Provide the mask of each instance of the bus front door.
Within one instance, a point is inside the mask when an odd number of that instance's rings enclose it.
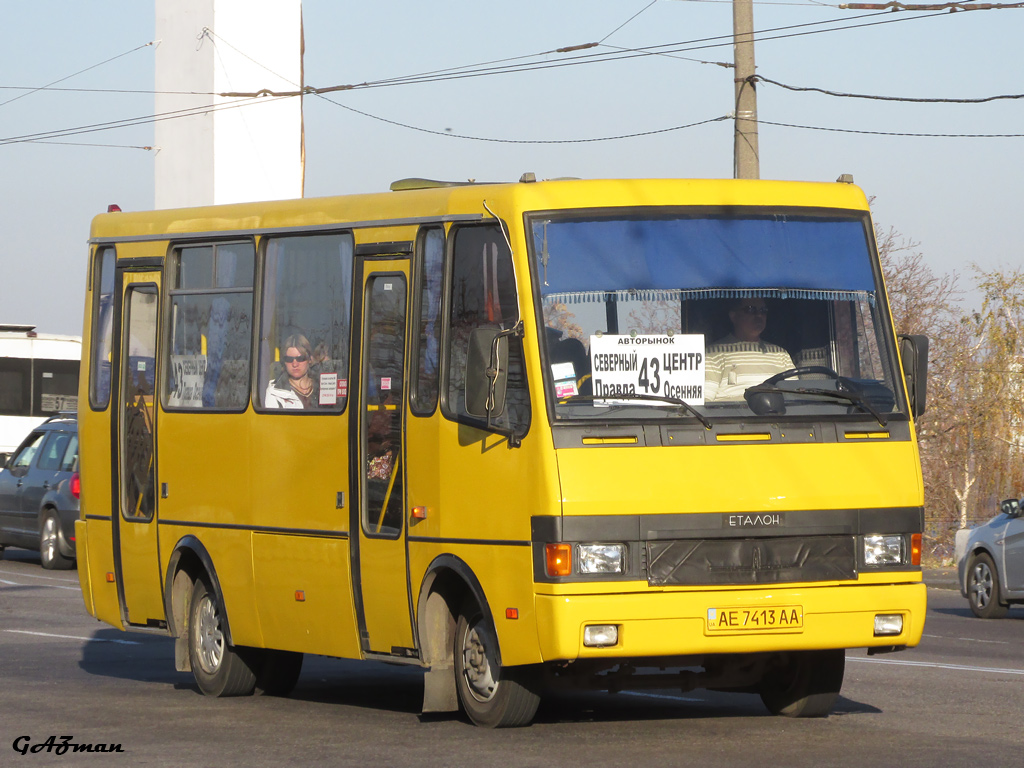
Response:
[[[114,541],[118,593],[125,623],[135,625],[154,625],[164,618],[158,554],[156,483],[155,396],[160,272],[124,272],[120,343],[120,368],[117,381],[117,425],[112,435],[117,472]]]
[[[406,540],[406,461],[404,424],[406,309],[407,303],[408,259],[363,262],[358,418],[352,419],[353,429],[352,442],[358,503],[353,505],[352,536],[354,585],[363,651],[368,653],[408,655],[413,642]]]

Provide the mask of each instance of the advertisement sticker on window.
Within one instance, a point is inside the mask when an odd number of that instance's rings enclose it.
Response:
[[[171,355],[170,360],[172,379],[171,390],[168,394],[167,403],[169,407],[203,407],[203,393],[207,368],[207,358],[203,355]]]

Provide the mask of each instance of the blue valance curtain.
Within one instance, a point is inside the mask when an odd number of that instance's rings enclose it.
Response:
[[[669,290],[674,297],[684,292],[696,298],[768,295],[796,298],[862,298],[875,292],[865,226],[859,218],[812,219],[774,216],[755,218],[639,218],[535,221],[533,229],[537,266],[543,296],[562,295],[571,303],[593,300],[610,292],[632,294],[648,292],[653,296]]]

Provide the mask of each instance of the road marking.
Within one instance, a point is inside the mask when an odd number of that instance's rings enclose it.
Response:
[[[984,672],[1017,675],[1024,675],[1024,669],[1000,668],[995,668],[950,664],[909,661],[903,661],[846,656],[847,661],[863,662],[881,664],[912,666],[961,671]]]
[[[4,571],[5,575],[12,576],[16,575],[23,578],[31,578],[62,582],[65,583],[78,583],[78,579],[66,578],[23,572],[16,572],[16,574],[9,571]]]
[[[947,636],[924,634],[923,637],[935,639],[951,639],[976,643],[999,644],[1010,645],[1009,641],[997,641],[963,637],[952,638]]]
[[[137,641],[133,641],[113,639],[89,637],[72,636],[21,630],[16,630],[8,629],[2,631],[12,633],[63,639],[70,639],[88,642],[107,642],[119,644],[138,645],[142,644]]]
[[[0,579],[0,584],[3,584],[11,586],[38,586],[46,588],[52,588],[68,590],[80,592],[80,587],[78,586],[73,587],[48,584],[44,584],[28,585],[21,582],[10,581],[2,579]]]

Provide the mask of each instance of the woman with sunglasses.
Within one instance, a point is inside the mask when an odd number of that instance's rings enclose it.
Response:
[[[784,348],[760,339],[767,323],[768,308],[763,297],[750,297],[735,300],[728,313],[734,332],[711,344],[706,351],[705,400],[742,400],[744,392],[748,387],[759,384],[774,374],[794,368],[790,355]]]
[[[317,380],[310,372],[310,365],[313,356],[311,344],[303,334],[293,334],[285,339],[282,345],[281,361],[285,370],[269,384],[265,397],[265,406],[269,408],[302,409],[316,408],[319,403],[319,388]]]

